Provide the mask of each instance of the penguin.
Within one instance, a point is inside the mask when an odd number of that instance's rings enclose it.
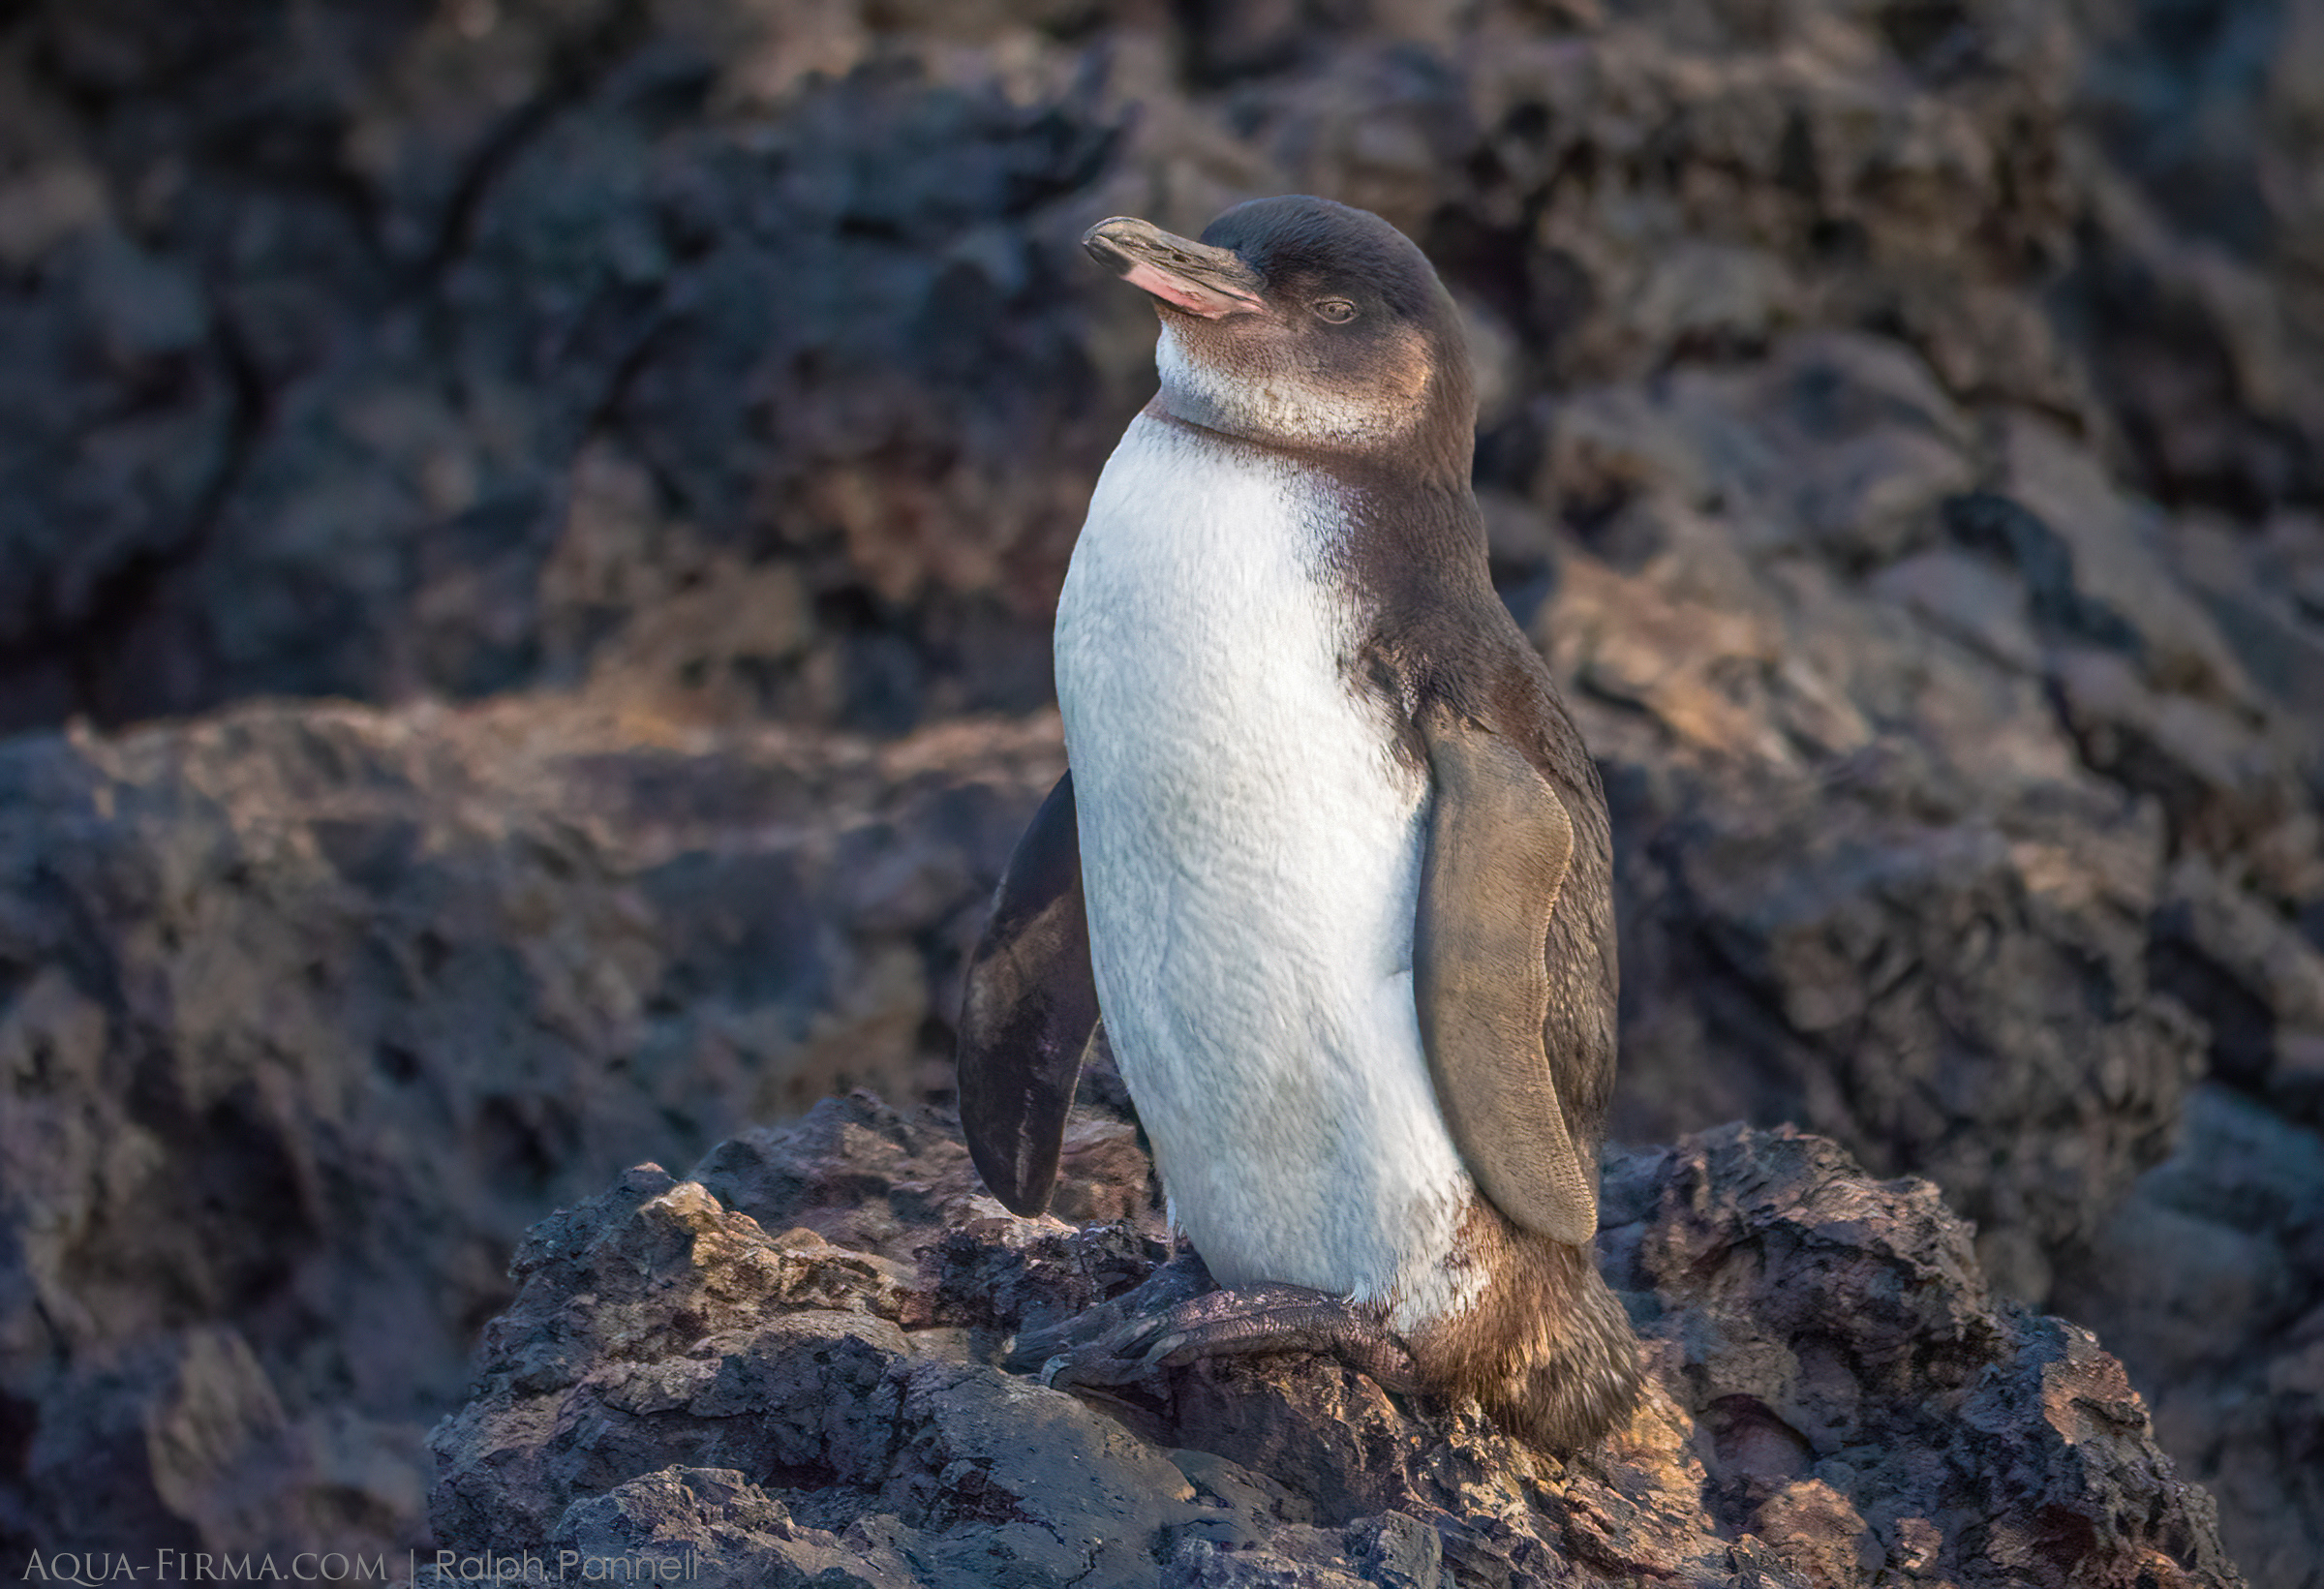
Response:
[[[1131,217],[1104,220],[1083,238],[1089,256],[1154,300],[1160,385],[1101,472],[1059,599],[1053,643],[1069,766],[1014,851],[967,973],[957,1056],[963,1132],[988,1187],[1020,1215],[1047,1207],[1081,1064],[1101,1024],[1152,1149],[1173,1224],[1200,1259],[1193,1281],[1145,1292],[1097,1325],[1051,1331],[1045,1380],[1070,1388],[1108,1387],[1211,1354],[1327,1350],[1397,1389],[1474,1398],[1509,1432],[1551,1451],[1588,1447],[1634,1407],[1640,1381],[1636,1336],[1594,1262],[1599,1153],[1614,1073],[1617,979],[1608,817],[1597,772],[1544,665],[1493,591],[1471,473],[1477,405],[1457,311],[1422,250],[1378,216],[1319,198],[1283,197],[1234,206],[1193,242]]]

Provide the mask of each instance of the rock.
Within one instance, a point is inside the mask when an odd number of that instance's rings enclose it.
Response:
[[[2086,123],[2110,170],[2095,196],[2108,240],[2094,260],[2093,297],[2107,329],[2092,348],[2152,478],[2166,491],[2275,492],[2299,479],[2298,492],[2313,495],[2314,449],[2271,429],[2270,416],[2313,413],[2318,393],[2313,290],[2271,288],[2288,262],[2313,250],[2324,231],[2324,203],[2312,179],[2278,180],[2277,172],[2300,169],[2309,130],[2316,26],[2311,4],[2214,9],[2190,13],[2188,28],[2137,7],[2106,6],[2089,14]]]
[[[0,1541],[8,1549],[403,1549],[420,1528],[420,1432],[456,1398],[474,1329],[506,1301],[505,1255],[527,1223],[643,1150],[692,1155],[726,1131],[862,1079],[909,1091],[932,1085],[919,1033],[953,992],[982,897],[1059,763],[1055,722],[941,729],[888,747],[780,729],[716,736],[575,703],[507,701],[480,709],[253,708],[192,726],[17,739],[0,748],[0,1071],[8,1095],[0,1115],[0,1401],[9,1434]]]
[[[2129,7],[2061,15],[2013,0],[1874,14],[1850,6],[1396,4],[1322,23],[1297,7],[1095,15],[1042,0],[956,8],[830,3],[345,8],[320,20],[279,4],[218,18],[116,0],[25,6],[6,23],[0,136],[0,411],[15,418],[0,722],[52,726],[76,710],[115,723],[265,693],[474,696],[619,668],[713,707],[891,733],[961,711],[1032,710],[1049,692],[1039,639],[1089,476],[1144,391],[1146,312],[1086,272],[1072,240],[1104,212],[1147,210],[1182,229],[1250,193],[1312,189],[1381,209],[1431,249],[1493,354],[1484,483],[1521,489],[1541,442],[1532,401],[1555,386],[1638,386],[1666,373],[1757,360],[1803,331],[1855,347],[1834,365],[1910,408],[1994,405],[2135,443],[2109,461],[2167,503],[2253,521],[2316,501],[2324,413],[2305,268],[2323,211],[2299,161],[2310,94],[2267,31],[2306,38],[2296,6],[2179,47]],[[1925,539],[1934,504],[1964,486],[1969,428],[1830,432],[1801,490],[1809,532],[1850,558],[1890,559]],[[779,585],[780,630],[683,646],[709,578]],[[2227,105],[2213,88],[2275,60],[2266,91]],[[633,508],[612,528],[596,501],[611,466]],[[575,563],[626,568],[618,588],[574,583]],[[2217,192],[2243,218],[2222,231],[2202,195]],[[1881,387],[1883,357],[1922,390]]]
[[[2128,1238],[2107,1233],[2171,1153],[2182,1110],[2206,1072],[2265,1098],[2286,1128],[2313,1120],[2324,1049],[2313,1037],[2319,884],[2312,724],[2296,657],[2308,623],[2285,597],[2311,537],[2295,519],[2253,545],[2143,508],[2082,444],[2029,419],[1979,433],[1903,365],[1818,337],[1739,371],[1678,371],[1657,386],[1595,388],[1550,406],[1536,498],[1560,504],[1544,558],[1555,570],[1530,619],[1605,772],[1615,816],[1625,987],[1617,1136],[1657,1142],[1721,1116],[1801,1121],[1841,1138],[1877,1172],[1928,1175],[1976,1225],[1980,1263],[2000,1288],[2112,1332],[2123,1293],[2079,1279]],[[1831,437],[1890,431],[1962,450],[1980,487],[1939,499],[1911,534],[1837,539],[1819,532],[1812,490]],[[2304,1585],[2305,1540],[2304,1426],[2295,1420],[2235,1445],[2184,1423],[2190,1470],[2222,1473],[2230,1449],[2254,1452],[2221,1501],[2228,1535],[2269,1553],[2271,1581]],[[2198,1264],[2150,1266],[2157,1306],[2194,1309],[2209,1286],[2261,1287],[2279,1260],[2249,1242],[2218,1240]],[[2222,1390],[2199,1427],[2224,1429],[2245,1391]],[[2252,634],[2228,623],[2247,610],[2278,626]],[[2248,1360],[2277,1360],[2255,1335]]]
[[[1466,1408],[1395,1397],[1328,1359],[1212,1360],[1126,1388],[1111,1408],[1081,1401],[993,1366],[1014,1330],[1131,1287],[1161,1256],[1142,1160],[1068,1154],[1064,1183],[1137,1217],[1088,1227],[1007,1215],[980,1190],[948,1120],[903,1115],[861,1092],[820,1104],[795,1128],[746,1133],[683,1182],[649,1165],[535,1228],[517,1256],[518,1297],[484,1334],[473,1400],[431,1436],[441,1468],[430,1513],[445,1552],[559,1550],[691,1563],[701,1582],[807,1582],[832,1568],[881,1586],[1024,1583],[1409,1585],[1629,1581],[1638,1574],[1794,1584],[2241,1582],[2218,1544],[2208,1497],[2174,1475],[2121,1367],[2086,1331],[1991,1299],[1963,1227],[1925,1181],[1870,1181],[1828,1141],[1735,1127],[1606,1161],[1600,1255],[1637,1321],[1653,1376],[1639,1414],[1599,1450],[1557,1460],[1514,1444]],[[1119,1130],[1084,1111],[1086,1133]]]
[[[2079,1316],[2109,1319],[2108,1340],[2139,1385],[2150,1387],[2157,1439],[2205,1472],[2223,1512],[2238,1521],[2235,1553],[2254,1583],[2305,1583],[2324,1557],[2324,1526],[2313,1455],[2324,1433],[2324,1148],[2312,1114],[2297,1124],[2248,1096],[2214,1083],[2190,1096],[2175,1154],[2144,1176],[2084,1258],[2062,1275],[2058,1300]]]
[[[2211,866],[2191,855],[2173,869],[2150,955],[2162,979],[2199,1013],[2212,1030],[2212,1074],[2238,1086],[2266,1096],[2286,1114],[2310,1125],[2324,1124],[2317,1094],[2317,1051],[2324,1046],[2324,954],[2278,911],[2222,880]]]
[[[1625,1068],[1616,1130],[1636,1141],[1669,1137],[1705,1118],[1802,1119],[1850,1143],[1878,1172],[1928,1174],[1979,1227],[1983,1261],[2007,1290],[2038,1303],[2057,1255],[2090,1237],[2140,1173],[2163,1157],[2182,1096],[2202,1072],[2203,1032],[2150,976],[2151,923],[2173,844],[2247,847],[2297,809],[2256,695],[2232,718],[2210,697],[2154,688],[2123,653],[2090,644],[2093,632],[2145,647],[2150,608],[2089,594],[2073,542],[2014,499],[1950,489],[1995,464],[1924,367],[1892,346],[1820,334],[1779,349],[1762,371],[1677,376],[1659,392],[1583,393],[1555,411],[1540,494],[1566,504],[1557,586],[1535,616],[1535,634],[1571,691],[1614,800],[1625,939]],[[1911,521],[1855,508],[1835,539],[1820,477],[1861,444],[1890,456],[1925,446],[1957,462]],[[2182,760],[2175,784],[2093,750],[2090,678],[2113,681],[2124,718],[2229,724],[2234,754]],[[2200,607],[2157,606],[2220,671],[2171,674],[2194,689],[2233,677],[2233,663]],[[2091,546],[2131,522],[2122,502],[2106,495],[2073,533]]]
[[[1769,812],[1765,821],[1697,833],[1676,858],[1677,914],[1694,922],[1695,1007],[1725,1029],[1728,1045],[1769,1044],[1769,1069],[1805,1089],[1791,1112],[1865,1145],[1877,1167],[1931,1175],[1975,1221],[1985,1261],[2018,1297],[2046,1298],[2045,1257],[2087,1238],[2142,1169],[2162,1157],[2184,1090],[2199,1076],[2198,1031],[2181,1010],[2143,992],[2139,933],[2084,861],[2031,818],[2011,827],[1894,825],[1871,821],[1840,802],[1819,810]],[[1650,1051],[1636,1065],[1647,1077],[1670,1061]],[[2055,826],[2070,834],[2091,815],[2075,810]]]
[[[236,393],[230,361],[199,280],[181,261],[155,254],[107,225],[76,226],[25,221],[53,238],[39,254],[47,290],[0,290],[0,363],[12,372],[0,387],[0,466],[15,482],[0,517],[0,646],[19,657],[20,705],[4,715],[9,723],[59,721],[77,706],[63,658],[85,635],[116,625],[140,569],[165,565],[192,550],[228,481],[230,460],[249,419]]]

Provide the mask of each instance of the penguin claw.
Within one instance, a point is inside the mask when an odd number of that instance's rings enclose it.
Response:
[[[1007,1344],[1002,1363],[1012,1372],[1037,1374],[1044,1385],[1053,1385],[1075,1364],[1090,1365],[1135,1353],[1141,1344],[1165,1328],[1174,1307],[1215,1287],[1199,1258],[1189,1248],[1157,1268],[1136,1289],[1057,1323],[1021,1332]],[[1128,1373],[1094,1382],[1118,1383],[1145,1370],[1140,1362]]]
[[[1167,1321],[1142,1317],[1134,1319],[1079,1347],[1055,1355],[1040,1368],[1040,1383],[1059,1390],[1093,1389],[1130,1384],[1169,1365],[1165,1360],[1183,1340],[1182,1334],[1171,1333],[1152,1339]]]
[[[1171,1360],[1187,1341],[1187,1335],[1182,1331],[1173,1331],[1150,1343],[1144,1353],[1142,1360],[1148,1367],[1172,1366]]]

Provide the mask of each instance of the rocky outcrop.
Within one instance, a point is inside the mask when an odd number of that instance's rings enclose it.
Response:
[[[881,732],[968,709],[1030,710],[1048,691],[1041,635],[1091,473],[1144,392],[1144,308],[1091,277],[1072,241],[1106,212],[1139,212],[1189,230],[1238,196],[1308,189],[1378,209],[1423,241],[1472,310],[1488,372],[1484,479],[1521,489],[1542,442],[1537,395],[1758,354],[1793,327],[1875,328],[1915,351],[1956,398],[2064,417],[2161,501],[2282,530],[2311,574],[2324,446],[2324,316],[2312,281],[2324,215],[2308,154],[2318,116],[2313,5],[1758,4],[1274,6],[1254,12],[628,0],[211,8],[52,0],[0,23],[0,429],[14,489],[0,514],[0,722],[138,718],[262,692],[468,695],[618,672],[634,687]],[[1937,445],[1860,450],[1819,522],[1890,534],[1911,498],[1961,475]]]
[[[2324,1512],[2315,1454],[2324,1451],[2324,1175],[2313,1129],[2293,1123],[2246,1093],[2213,1084],[2189,1096],[2173,1157],[2143,1178],[2100,1231],[2091,1250],[2063,1272],[2056,1300],[2075,1317],[2106,1320],[2106,1340],[2147,1393],[2158,1440],[2205,1482],[2239,1526],[2232,1542],[2238,1562],[2254,1583],[2303,1583],[2316,1570]]]
[[[1798,1120],[1845,1141],[1877,1173],[1928,1175],[1976,1225],[1980,1261],[2002,1290],[2092,1323],[2157,1386],[2190,1366],[2154,1333],[2154,1314],[2207,1320],[2217,1360],[2266,1384],[2305,1385],[2306,1318],[2318,1305],[2302,1209],[2324,1192],[2313,1071],[2324,954],[2309,932],[2324,883],[2313,778],[2323,722],[2305,698],[2324,630],[2260,627],[2284,610],[2260,550],[2163,517],[2111,480],[2092,448],[2034,417],[1976,418],[1890,342],[1819,332],[1784,343],[1761,367],[1676,373],[1654,390],[1590,389],[1550,405],[1551,447],[1527,499],[1499,502],[1505,560],[1530,556],[1542,596],[1532,620],[1607,777],[1619,847],[1626,988],[1617,1136],[1662,1141],[1705,1119]],[[2265,1392],[2259,1417],[2233,1393],[2186,1397],[2168,1432],[2199,1473],[2257,1451],[2225,1510],[2229,1537],[2276,1563],[2260,1581],[2307,1584],[2324,1531],[2301,1480],[2314,1437],[2303,1391]],[[2200,1199],[2227,1240],[2143,1246],[2155,1224],[2140,1211],[2217,1174],[2200,1141],[2172,1142],[2206,1074],[2270,1111],[2278,1197]],[[2220,1253],[2266,1298],[2251,1309],[2211,1306]],[[2264,667],[2271,633],[2303,647],[2298,667]],[[1885,508],[1850,498],[1870,482],[1890,495]]]
[[[2236,1584],[2202,1491],[2178,1480],[2122,1369],[2084,1329],[1990,1298],[1962,1225],[1925,1181],[1872,1182],[1826,1140],[1735,1127],[1607,1161],[1600,1252],[1640,1328],[1653,1377],[1640,1412],[1599,1450],[1560,1461],[1516,1446],[1466,1409],[1403,1400],[1328,1359],[1212,1360],[1130,1387],[1103,1409],[994,1366],[1007,1338],[1129,1288],[1162,1256],[1146,1161],[1126,1121],[1085,1111],[1068,1143],[1065,1195],[1104,1223],[1014,1218],[981,1193],[954,1130],[858,1094],[720,1146],[684,1182],[650,1165],[535,1229],[517,1255],[517,1299],[485,1332],[474,1399],[432,1436],[442,1469],[432,1513],[448,1570],[476,1555],[683,1561],[701,1583],[1024,1584],[1417,1586],[1667,1580],[1776,1584]]]
[[[793,1111],[836,1085],[929,1086],[919,1042],[934,990],[948,990],[1019,824],[1061,766],[1054,722],[939,729],[889,746],[778,729],[705,734],[584,707],[533,702],[466,711],[251,708],[195,726],[107,739],[28,737],[0,749],[0,1538],[15,1550],[380,1550],[417,1543],[425,1481],[420,1435],[457,1397],[474,1329],[507,1301],[506,1256],[527,1225],[647,1151],[689,1159],[737,1120]]]
[[[2312,925],[2324,885],[2314,783],[2321,719],[2306,698],[2324,632],[2293,622],[2262,549],[2162,515],[2112,481],[2093,448],[2032,416],[1976,417],[1891,342],[1817,332],[1740,371],[1679,371],[1654,389],[1592,389],[1549,405],[1550,447],[1528,498],[1498,501],[1504,561],[1535,572],[1534,632],[1570,689],[1615,807],[1626,987],[1617,1136],[1661,1141],[1708,1119],[1798,1120],[1846,1142],[1876,1173],[1927,1175],[1976,1226],[1980,1261],[2001,1289],[2095,1325],[2148,1385],[2182,1381],[2193,1363],[2156,1330],[2156,1316],[2205,1321],[2207,1359],[2248,1378],[2248,1391],[2185,1395],[2165,1431],[2197,1473],[2245,1471],[2223,1505],[2229,1539],[2269,1563],[2256,1581],[2309,1584],[2324,1530],[2301,1479],[2314,1446],[2304,1354],[2318,1295],[2304,1210],[2324,1193],[2313,1037],[2324,964]],[[2149,1217],[2224,1173],[2201,1138],[2173,1141],[2206,1075],[2263,1109],[2278,1193],[2197,1197],[2207,1228]],[[2253,1306],[2214,1307],[2216,1260],[2235,1267]],[[2266,666],[2272,635],[2302,648],[2298,666]],[[1876,483],[1887,505],[1850,498]]]

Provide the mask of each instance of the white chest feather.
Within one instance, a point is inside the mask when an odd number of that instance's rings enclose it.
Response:
[[[1411,947],[1427,796],[1425,779],[1391,756],[1386,719],[1350,688],[1343,667],[1355,642],[1354,616],[1325,570],[1341,510],[1329,479],[1142,415],[1108,463],[1071,564],[1055,630],[1057,681],[1075,783],[1094,970],[1106,1027],[1157,1154],[1176,1216],[1221,1282],[1284,1281],[1394,1304],[1399,1325],[1465,1303],[1445,1258],[1471,1184],[1434,1103],[1412,1000]]]

